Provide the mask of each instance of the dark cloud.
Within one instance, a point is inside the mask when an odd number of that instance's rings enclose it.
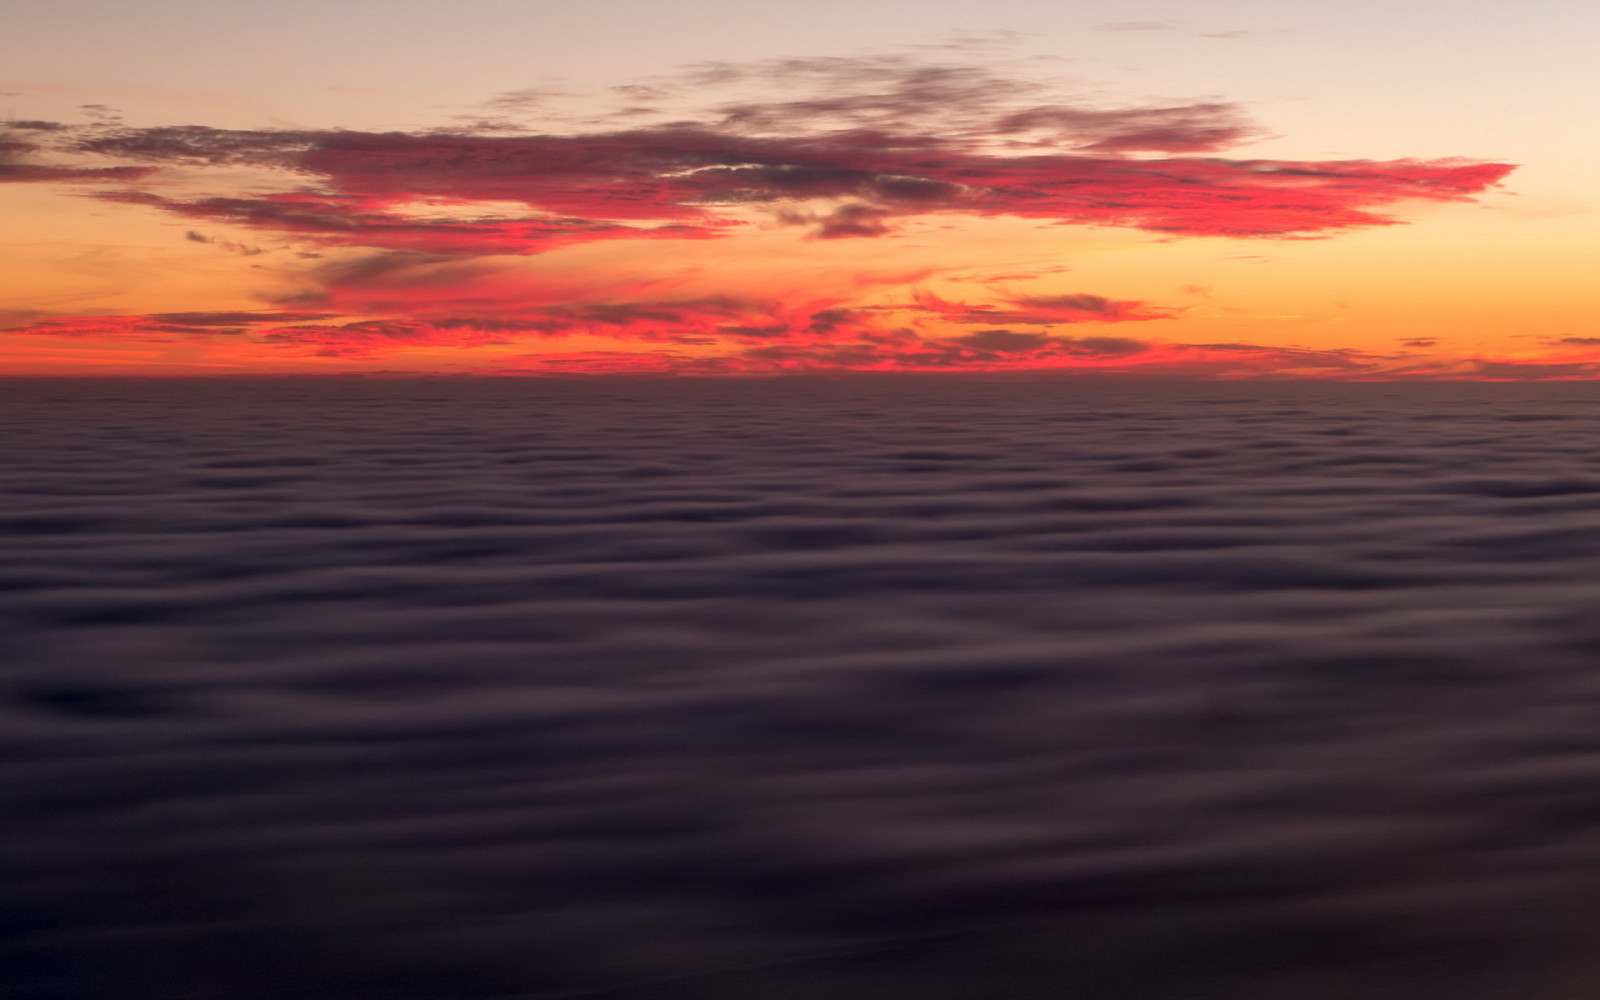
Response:
[[[1060,344],[1068,353],[1107,356],[1117,356],[1137,354],[1152,346],[1151,342],[1122,337],[1102,336],[1056,338],[1056,343]]]
[[[1140,353],[1152,345],[1148,342],[1122,337],[1054,337],[1043,334],[1021,333],[1000,329],[982,331],[944,341],[971,351],[982,357],[1025,354],[1042,360],[1056,355],[1097,356],[1122,356]]]
[[[186,217],[253,228],[296,233],[333,246],[354,245],[433,253],[476,254],[525,253],[611,238],[681,238],[709,232],[669,226],[645,229],[579,219],[547,218],[472,220],[403,216],[372,207],[381,201],[362,197],[326,196],[291,193],[244,198],[215,197],[188,201],[170,199],[146,192],[124,190],[98,193],[103,200],[152,206]],[[215,242],[202,236],[198,242]]]
[[[525,308],[519,313],[488,316],[454,315],[339,321],[335,313],[300,310],[225,311],[49,318],[36,313],[18,313],[13,335],[162,342],[175,338],[238,337],[247,333],[256,342],[297,354],[330,357],[374,358],[400,347],[422,345],[463,347],[502,343],[517,335],[554,337],[588,332],[646,343],[704,343],[709,336],[737,341],[810,340],[866,329],[862,315],[838,309],[788,315],[772,304],[723,298],[667,300],[591,301]],[[391,280],[413,292],[431,282],[448,288],[461,280],[459,260],[405,254],[326,264],[322,269],[330,283],[358,280],[378,295]]]
[[[8,335],[54,337],[73,339],[95,339],[164,342],[179,336],[236,336],[248,330],[242,322],[238,324],[204,322],[190,323],[166,320],[156,316],[108,315],[106,316],[49,318],[7,331]]]
[[[244,256],[257,256],[266,252],[263,248],[214,237],[190,230],[185,232],[185,239],[191,242],[217,246],[224,250]]]
[[[293,168],[299,158],[335,133],[289,130],[229,130],[196,125],[137,128],[99,129],[81,134],[70,148],[93,154],[157,163],[171,163],[187,165],[242,166]]]
[[[1121,321],[1163,318],[1160,310],[1156,310],[1144,303],[1112,300],[1099,296],[1084,294],[1072,294],[1053,296],[1020,296],[1010,300],[1018,306],[1034,312],[1066,318],[1088,316],[1103,321]]]
[[[1049,136],[1075,135],[1079,147],[1087,152],[1115,153],[1151,151],[1172,154],[1211,152],[1238,145],[1259,135],[1258,128],[1243,118],[1238,109],[1230,105],[1210,103],[1174,107],[1104,111],[1065,107],[1039,107],[1015,113],[996,122],[998,133],[1005,135],[1033,133]]]
[[[628,1000],[1312,997],[1469,1000],[1577,996],[1595,979],[1592,821],[1600,808],[1594,708],[1597,400],[1591,386],[1073,383],[864,377],[784,380],[267,380],[7,382],[0,393],[0,747],[0,956],[8,1000],[482,1000],[589,995]],[[537,359],[572,376],[618,368],[623,354]]]
[[[1210,343],[1204,344],[1172,345],[1175,353],[1194,352],[1194,356],[1171,362],[1165,366],[1165,373],[1179,377],[1213,378],[1250,378],[1389,379],[1410,377],[1437,378],[1459,377],[1449,362],[1429,362],[1400,368],[1393,357],[1345,348],[1318,349],[1243,343]]]
[[[1478,360],[1471,362],[1473,373],[1481,378],[1495,380],[1534,380],[1580,378],[1591,379],[1600,376],[1600,362],[1564,363],[1514,362]]]
[[[149,314],[147,318],[162,322],[202,327],[209,326],[230,326],[269,322],[294,322],[325,318],[328,314],[305,312],[261,311],[224,311],[220,312],[186,312]]]
[[[775,318],[769,307],[729,298],[677,300],[592,302],[558,305],[528,311],[530,327],[549,333],[586,331],[648,340],[694,332],[721,330],[730,334],[748,334],[753,331],[760,335],[787,330],[787,326],[770,322]]]
[[[591,299],[550,303],[515,302],[498,305],[494,316],[475,316],[460,309],[472,301],[470,263],[451,258],[397,253],[323,264],[314,270],[325,292],[292,297],[296,304],[360,302],[364,308],[403,314],[404,338],[446,344],[484,342],[478,334],[521,334],[556,337],[587,333],[643,343],[745,344],[763,349],[738,352],[730,361],[735,369],[780,358],[871,357],[887,365],[944,367],[962,361],[1020,361],[1135,353],[1146,343],[1122,338],[1042,337],[1045,349],[1025,357],[996,348],[1005,337],[1030,342],[1037,335],[986,330],[975,340],[962,337],[941,339],[890,326],[889,316],[901,308],[790,307],[781,301],[717,297]],[[1164,318],[1169,314],[1140,303],[1122,302],[1091,295],[1071,295],[1022,300],[1032,311],[951,303],[923,294],[909,311],[923,311],[944,322],[978,326],[1018,318],[1043,325],[1140,321]],[[278,344],[336,344],[351,330],[350,340],[363,356],[370,356],[396,337],[367,335],[360,322],[323,324],[297,328],[292,335],[265,338]],[[844,354],[830,353],[849,344]]]
[[[34,318],[30,322],[6,332],[14,335],[139,341],[144,340],[165,341],[177,336],[188,337],[237,336],[268,325],[289,322],[303,322],[326,318],[330,315],[316,312],[264,310],[258,311],[185,312],[134,315],[79,316]]]
[[[717,104],[709,114],[623,129],[501,135],[474,130],[389,132],[82,126],[48,134],[52,155],[87,157],[107,164],[16,168],[19,179],[86,178],[134,180],[163,165],[268,167],[304,181],[299,190],[267,194],[236,192],[183,200],[137,188],[107,196],[194,218],[294,233],[324,243],[463,254],[534,253],[578,242],[640,236],[716,236],[729,231],[719,207],[768,204],[788,210],[816,200],[847,201],[818,232],[824,237],[882,235],[893,217],[945,212],[1018,216],[1062,223],[1123,226],[1173,234],[1251,236],[1309,235],[1393,222],[1379,210],[1408,200],[1466,200],[1502,179],[1509,165],[1460,161],[1316,162],[1228,159],[1213,155],[1261,134],[1235,106],[1216,102],[1111,109],[1060,102],[1043,83],[1005,78],[977,65],[927,65],[909,57],[776,60],[746,65],[705,65],[656,89],[681,96],[703,87],[777,88],[782,98]],[[531,214],[520,218],[466,218],[462,204],[486,201],[524,204]],[[420,201],[454,208],[432,219],[407,209]],[[502,101],[517,106],[542,95],[507,95]]]
[[[921,291],[915,295],[915,308],[948,322],[975,325],[988,325],[998,323],[1051,325],[1065,323],[1098,322],[1137,322],[1172,318],[1177,314],[1174,310],[1136,301],[1121,301],[1088,294],[1074,294],[1051,296],[1010,296],[997,305],[947,301],[929,292]]]
[[[48,144],[55,132],[70,133],[71,128],[57,123],[38,121],[12,121],[0,123],[0,182],[87,182],[128,183],[144,179],[156,172],[156,168],[126,165],[100,166],[75,165],[46,162],[54,148]]]
[[[34,309],[0,308],[0,330],[8,330],[19,327],[23,327],[41,320],[52,318],[52,314],[46,310]]]
[[[494,336],[474,335],[476,331],[460,327],[441,338],[433,325],[414,321],[369,320],[337,324],[316,325],[276,326],[258,332],[259,340],[267,344],[295,348],[297,352],[322,357],[363,358],[383,355],[398,345],[437,343],[442,340],[460,346],[495,342]]]
[[[122,114],[120,110],[112,106],[98,103],[78,104],[78,109],[97,124],[103,125],[122,122]]]
[[[995,329],[983,331],[952,339],[951,343],[959,344],[979,351],[993,353],[1008,353],[1036,350],[1050,342],[1050,338],[1043,334],[1018,333],[1006,330]]]
[[[810,316],[809,331],[816,333],[830,333],[840,329],[859,319],[861,314],[848,309],[833,308],[816,311]]]
[[[874,237],[886,234],[890,229],[884,220],[890,214],[884,210],[861,204],[848,204],[841,207],[822,220],[816,234],[819,239],[831,239],[857,237]]]

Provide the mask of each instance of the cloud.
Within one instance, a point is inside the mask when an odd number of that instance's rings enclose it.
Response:
[[[155,166],[116,165],[100,167],[82,166],[34,161],[53,150],[48,142],[53,132],[71,132],[70,127],[53,122],[31,121],[0,122],[0,183],[51,182],[86,182],[129,183],[147,178],[158,172]]]
[[[317,357],[342,358],[385,357],[394,347],[439,344],[461,347],[505,342],[502,331],[490,331],[463,324],[451,327],[417,321],[391,320],[369,320],[327,325],[302,325],[274,327],[259,331],[259,340],[266,345],[287,347],[299,353]]]
[[[1468,201],[1502,181],[1512,165],[1455,159],[1296,161],[1229,155],[1264,132],[1235,105],[1217,101],[1117,107],[1071,99],[1046,81],[1003,76],[982,65],[893,56],[709,63],[615,92],[627,107],[544,131],[477,120],[457,130],[221,129],[200,125],[133,127],[107,120],[85,125],[13,122],[0,131],[0,169],[18,180],[111,181],[83,195],[188,221],[185,239],[250,257],[263,252],[238,234],[272,234],[284,252],[261,266],[279,285],[255,297],[279,310],[45,318],[23,328],[23,335],[117,339],[232,338],[284,355],[374,359],[425,345],[478,346],[588,336],[665,352],[665,367],[754,371],[864,366],[881,370],[1163,365],[1239,373],[1282,363],[1312,373],[1369,371],[1388,362],[1347,355],[1064,335],[1063,326],[1179,319],[1184,308],[1081,292],[1019,293],[993,283],[1034,278],[1052,269],[1011,262],[990,269],[989,290],[975,295],[916,287],[937,269],[912,251],[894,281],[873,277],[860,241],[882,240],[892,252],[964,219],[1016,218],[1041,225],[1115,227],[1168,237],[1309,238],[1400,222],[1391,212],[1407,203]],[[552,109],[567,95],[542,89],[504,94],[485,109],[500,116]],[[777,272],[794,260],[799,276],[749,278],[739,251],[748,244]],[[729,241],[726,253],[683,260],[688,240]],[[588,352],[589,364],[647,362],[622,350]],[[641,253],[640,241],[660,241],[663,253]]]
[[[141,191],[123,190],[97,193],[102,200],[151,206],[185,217],[251,228],[299,234],[325,246],[358,246],[465,255],[543,252],[563,246],[617,238],[688,238],[712,233],[710,223],[700,229],[678,226],[644,228],[580,219],[539,217],[515,219],[416,218],[385,211],[386,200],[361,196],[331,195],[296,192],[248,197],[215,197],[186,201]],[[203,237],[198,242],[215,242]]]
[[[997,329],[979,332],[952,339],[951,343],[955,343],[988,353],[1010,353],[1036,350],[1050,342],[1051,338],[1043,334],[1026,334]]]
[[[817,238],[832,239],[855,237],[877,237],[890,231],[884,220],[891,214],[883,209],[861,204],[846,204],[824,219],[816,232]]]
[[[89,182],[124,183],[145,178],[155,173],[154,168],[126,167],[92,168],[73,168],[33,164],[0,162],[0,183],[11,182]]]
[[[914,308],[948,322],[969,325],[988,325],[1000,323],[1050,325],[1064,323],[1100,322],[1138,322],[1173,318],[1177,311],[1137,301],[1120,301],[1089,294],[1003,297],[1000,304],[972,304],[948,301],[930,292],[920,290],[914,294]]]
[[[320,243],[461,253],[534,253],[604,238],[722,236],[736,229],[729,211],[753,206],[795,211],[821,201],[822,238],[884,235],[894,219],[944,214],[1007,215],[1058,223],[1115,226],[1182,235],[1305,236],[1394,222],[1382,210],[1411,200],[1466,200],[1503,179],[1510,165],[1462,161],[1283,161],[1215,156],[1262,134],[1237,107],[1222,102],[1112,108],[1062,101],[1042,82],[1003,77],[976,65],[926,65],[908,57],[771,60],[748,65],[708,64],[655,88],[686,102],[698,91],[732,87],[778,88],[775,100],[720,101],[672,120],[612,131],[590,128],[540,134],[215,129],[199,126],[141,128],[101,125],[43,130],[55,155],[114,161],[108,166],[51,167],[106,179],[135,179],[167,166],[268,169],[298,180],[297,189],[266,194],[238,191],[180,199],[138,187],[104,196],[185,216],[303,235]],[[473,208],[490,202],[524,206],[522,217],[474,217]],[[525,104],[527,95],[511,95],[501,103]]]
[[[946,341],[988,357],[1027,354],[1037,357],[1058,355],[1105,356],[1123,356],[1140,353],[1151,346],[1149,342],[1121,337],[1054,337],[1043,334],[1021,333],[1000,329],[977,332]]]
[[[13,1000],[389,1000],[871,998],[1573,998],[1594,976],[1595,570],[1600,554],[1592,388],[1467,386],[1418,395],[1379,387],[1030,385],[987,379],[510,384],[436,379],[5,385],[18,430],[8,440],[0,554],[0,728],[9,750],[0,792],[5,994]],[[551,377],[665,366],[665,355],[593,352],[525,361]]]
[[[241,256],[257,256],[266,252],[264,248],[210,236],[191,230],[185,232],[184,237],[187,241],[216,246],[231,253],[237,254]]]
[[[147,318],[158,321],[196,327],[229,326],[267,322],[301,321],[322,318],[325,314],[303,312],[261,311],[214,311],[210,312],[186,312],[150,314]]]
[[[1002,134],[1074,135],[1082,151],[1100,153],[1156,152],[1172,154],[1189,154],[1219,151],[1259,136],[1259,129],[1243,117],[1237,108],[1227,104],[1207,103],[1172,107],[1102,111],[1059,106],[1034,108],[1008,116],[996,124]]]
[[[1395,223],[1377,209],[1413,200],[1463,201],[1499,182],[1511,169],[1508,165],[1451,161],[1315,162],[1181,158],[1128,160],[1118,156],[1044,153],[1015,156],[936,147],[913,150],[853,134],[808,141],[760,141],[706,132],[675,131],[560,138],[331,135],[298,158],[294,170],[317,177],[316,188],[275,194],[178,199],[134,188],[100,193],[100,198],[238,226],[302,234],[321,244],[412,249],[446,253],[537,253],[575,244],[622,238],[704,238],[728,234],[735,222],[717,211],[741,206],[796,205],[820,199],[849,199],[855,206],[840,211],[874,222],[833,221],[835,235],[867,235],[889,218],[955,213],[1026,218],[1061,224],[1116,226],[1177,235],[1252,237],[1315,235]],[[1096,145],[1208,143],[1207,132],[1147,124],[1095,138]],[[471,204],[485,201],[516,202],[543,214],[515,218],[471,218]],[[418,202],[444,214],[429,218],[395,211]],[[114,178],[103,170],[77,170],[53,178]]]
[[[1471,364],[1473,374],[1483,379],[1496,380],[1535,381],[1577,378],[1589,379],[1600,377],[1600,362],[1557,363],[1553,362],[1517,362],[1482,360],[1474,360]]]
[[[318,319],[324,313],[271,311],[239,312],[188,312],[135,315],[76,316],[45,319],[6,331],[10,335],[162,342],[185,337],[237,336],[262,323]]]

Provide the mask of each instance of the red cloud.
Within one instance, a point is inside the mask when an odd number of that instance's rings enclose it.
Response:
[[[1396,222],[1384,212],[1409,201],[1466,201],[1505,178],[1511,165],[1460,160],[1306,161],[1230,158],[1219,154],[1259,134],[1234,106],[1217,103],[1110,109],[1050,102],[1041,86],[1004,79],[975,67],[919,66],[906,59],[831,59],[699,67],[688,86],[777,86],[777,99],[725,101],[698,115],[668,114],[654,124],[501,135],[475,125],[455,131],[229,130],[195,126],[143,128],[15,123],[0,127],[0,180],[119,181],[125,186],[93,196],[214,224],[287,234],[330,253],[293,273],[302,291],[275,300],[289,310],[48,319],[16,332],[36,336],[153,340],[225,338],[296,357],[374,358],[419,346],[478,346],[591,334],[640,345],[641,350],[541,357],[538,370],[734,373],[860,369],[877,371],[1054,370],[1246,377],[1288,371],[1310,378],[1413,374],[1392,357],[1225,344],[1185,345],[1126,337],[1065,335],[1061,327],[1174,319],[1180,310],[1090,294],[999,295],[986,302],[952,301],[924,293],[896,305],[831,289],[770,294],[665,278],[676,264],[669,253],[631,266],[660,272],[570,276],[484,258],[542,253],[604,241],[709,238],[739,233],[754,209],[812,229],[794,239],[873,239],[919,217],[1006,216],[1060,225],[1114,226],[1181,236],[1306,237]],[[688,91],[671,81],[633,95],[672,104]],[[140,183],[181,166],[183,187]],[[496,103],[496,114],[513,114],[527,101],[511,97]],[[257,250],[192,233],[188,239]],[[635,107],[609,120],[642,121]]]
[[[1387,355],[1351,349],[1312,349],[1238,343],[1189,344],[1109,335],[1070,336],[1057,333],[990,328],[953,336],[932,336],[885,324],[882,310],[833,307],[783,309],[775,305],[727,300],[574,303],[535,310],[513,317],[448,316],[327,322],[326,314],[296,312],[178,313],[46,320],[9,333],[22,335],[156,343],[211,340],[258,347],[254,358],[317,358],[349,362],[380,361],[405,348],[471,348],[550,338],[550,350],[499,362],[490,372],[590,375],[759,375],[858,371],[916,373],[975,371],[1014,376],[1064,374],[1095,378],[1413,380],[1564,380],[1600,378],[1600,362],[1583,360],[1511,361],[1488,358],[1429,358],[1413,354]],[[573,333],[601,334],[639,345],[640,350],[562,351],[560,338]],[[1099,302],[1094,296],[1061,296]]]
[[[462,325],[451,326],[408,320],[372,320],[329,325],[303,325],[276,327],[258,331],[261,342],[320,357],[381,357],[397,346],[439,344],[462,347],[505,342],[503,335]]]
[[[110,196],[190,217],[302,234],[323,243],[459,254],[535,253],[579,242],[641,236],[707,236],[727,233],[727,208],[762,204],[794,213],[806,202],[832,202],[813,215],[821,238],[880,236],[898,219],[941,213],[1014,216],[1066,224],[1110,225],[1183,235],[1262,236],[1312,235],[1393,222],[1380,211],[1405,201],[1467,199],[1504,178],[1510,165],[1459,161],[1286,161],[1224,158],[1215,154],[1259,134],[1234,106],[1218,103],[1111,109],[1045,102],[1042,85],[1005,79],[973,66],[926,66],[890,59],[779,60],[750,67],[702,66],[688,81],[696,87],[780,85],[802,96],[718,104],[705,115],[626,129],[537,134],[212,129],[199,126],[149,128],[63,127],[8,141],[119,164],[65,168],[102,176],[171,164],[271,168],[300,178],[302,190],[264,195],[234,191],[206,198],[176,199],[137,189]],[[524,218],[474,218],[471,205],[485,202],[521,204],[529,213]],[[669,97],[684,87],[665,84],[652,92]],[[411,210],[420,203],[438,211],[424,219]]]
[[[1112,155],[1010,155],[921,141],[911,146],[900,136],[856,133],[792,140],[758,139],[698,130],[665,129],[612,134],[551,137],[325,134],[306,149],[284,154],[273,133],[256,133],[261,145],[318,186],[302,193],[176,201],[137,191],[107,195],[194,217],[304,233],[351,245],[480,253],[535,252],[570,243],[624,236],[715,235],[727,224],[713,214],[718,206],[794,203],[815,199],[849,199],[855,204],[824,224],[823,235],[873,235],[888,230],[883,219],[943,212],[1015,216],[1071,224],[1113,225],[1184,235],[1269,236],[1322,233],[1393,222],[1373,210],[1411,200],[1464,200],[1500,181],[1510,165],[1446,161],[1312,162],[1202,158],[1133,159]],[[512,220],[420,220],[392,214],[393,207],[428,199],[517,202],[552,216]],[[166,140],[146,148],[132,134],[122,145],[143,157],[181,158]]]

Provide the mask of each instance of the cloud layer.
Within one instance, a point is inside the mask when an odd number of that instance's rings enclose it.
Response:
[[[1595,980],[1600,742],[1595,692],[1600,403],[1586,386],[1108,386],[963,380],[409,381],[305,380],[5,384],[0,395],[0,629],[0,964],[9,1000],[430,1000],[592,995],[625,1000],[996,997],[1471,1000],[1558,996]]]
[[[227,237],[194,232],[189,239],[259,253],[234,238],[275,239],[300,251],[301,263],[274,265],[310,287],[291,307],[340,312],[341,322],[290,331],[252,326],[244,332],[259,346],[323,344],[370,351],[391,329],[449,344],[449,332],[498,323],[546,333],[585,323],[645,344],[764,328],[768,341],[748,350],[738,334],[715,342],[728,369],[763,370],[778,349],[821,360],[817,347],[912,368],[911,353],[882,346],[927,334],[930,317],[873,315],[863,300],[797,303],[792,293],[776,301],[732,278],[709,294],[661,296],[662,273],[633,273],[623,287],[550,297],[508,262],[633,241],[748,240],[775,227],[823,244],[880,241],[892,256],[899,238],[920,228],[991,217],[1185,237],[1306,238],[1395,223],[1387,211],[1408,202],[1469,200],[1506,177],[1510,165],[1459,160],[1287,161],[1222,155],[1260,135],[1236,107],[1217,102],[1115,109],[1062,102],[1041,85],[1001,77],[979,67],[928,65],[892,58],[795,60],[697,67],[681,78],[625,89],[628,106],[556,132],[518,125],[514,116],[540,104],[541,95],[509,94],[457,129],[398,132],[215,129],[203,126],[127,127],[112,120],[79,126],[27,121],[6,126],[0,180],[71,183],[92,197],[226,229]],[[1172,308],[1075,291],[945,311],[945,324],[977,323],[1061,345],[1055,324],[1147,320],[1177,315]],[[807,307],[854,310],[856,329],[819,345]],[[946,359],[967,334],[945,329],[933,353]],[[848,285],[854,258],[819,256],[839,262],[828,286]],[[696,107],[696,95],[720,87],[745,96]],[[47,336],[72,328],[66,317],[26,331]],[[980,364],[1020,352],[986,349],[965,358]],[[712,299],[739,303],[683,318]],[[497,273],[506,287],[486,296],[481,286]],[[328,258],[327,266],[303,266],[307,256]]]

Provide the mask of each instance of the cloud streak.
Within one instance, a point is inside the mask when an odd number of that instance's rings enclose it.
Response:
[[[1465,200],[1503,179],[1510,165],[1461,161],[1282,161],[1218,156],[1262,134],[1236,106],[1215,102],[1153,107],[1102,108],[1045,99],[1041,84],[1008,79],[976,66],[921,65],[903,58],[782,60],[743,66],[700,66],[674,85],[677,91],[735,85],[781,86],[806,96],[717,103],[696,116],[626,128],[531,134],[211,129],[201,126],[134,128],[97,125],[32,127],[59,154],[103,158],[114,166],[43,168],[136,173],[177,166],[265,168],[295,181],[294,191],[182,199],[137,188],[103,195],[191,217],[311,235],[349,245],[459,252],[540,252],[569,242],[613,238],[623,232],[717,235],[728,231],[722,211],[737,206],[788,206],[828,199],[849,202],[827,218],[819,235],[883,235],[887,218],[947,213],[997,215],[1195,235],[1311,235],[1392,222],[1381,210],[1411,200]],[[529,215],[490,222],[461,216],[420,219],[394,211],[421,201],[456,209],[491,201],[521,205]]]
[[[1141,144],[1203,145],[1218,126],[1140,123],[1132,130],[1094,139],[1095,153],[989,151],[934,139],[854,131],[791,139],[768,139],[706,129],[668,128],[583,136],[478,136],[330,133],[311,136],[308,148],[285,150],[277,133],[195,134],[177,138],[136,133],[85,142],[95,152],[169,164],[202,162],[215,142],[243,163],[270,163],[308,182],[303,190],[265,195],[175,199],[136,189],[108,192],[101,197],[254,228],[301,233],[344,245],[478,253],[537,252],[568,243],[630,235],[713,236],[729,229],[719,211],[742,206],[785,206],[830,199],[850,202],[880,218],[955,213],[1122,227],[1191,236],[1319,235],[1394,222],[1378,210],[1409,201],[1462,201],[1502,180],[1509,165],[1452,161],[1284,161],[1206,157],[1130,158]],[[394,209],[429,201],[461,207],[483,202],[513,202],[540,214],[511,220],[409,219]],[[996,139],[1027,123],[996,122]],[[103,170],[76,172],[108,179]]]

